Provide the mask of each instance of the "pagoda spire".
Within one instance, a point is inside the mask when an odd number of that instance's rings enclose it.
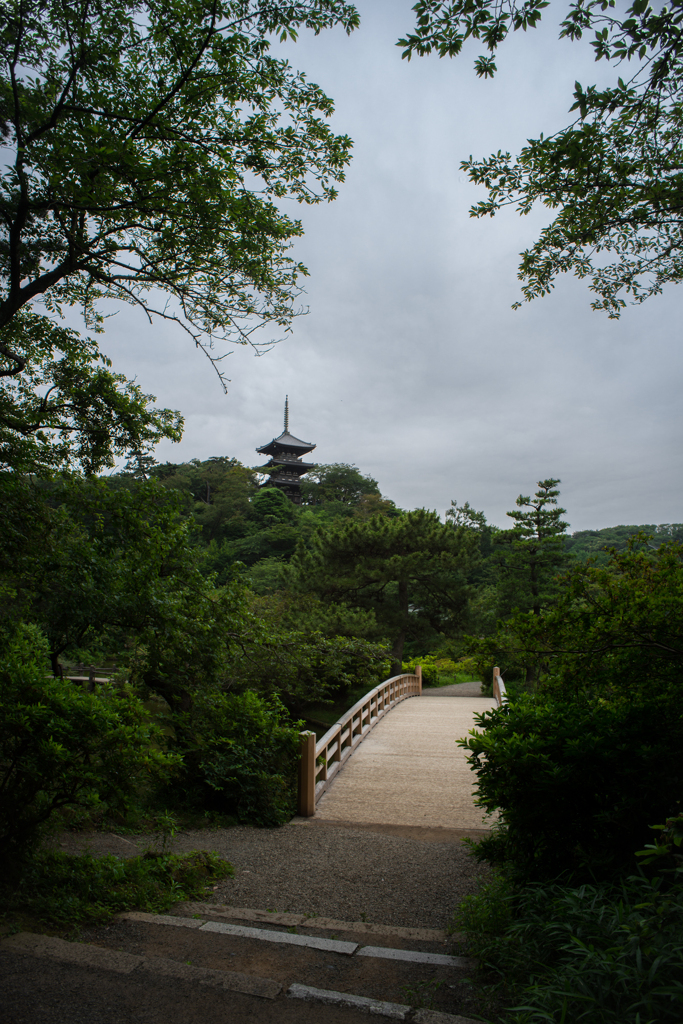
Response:
[[[317,446],[313,443],[302,440],[289,434],[289,409],[288,396],[286,396],[284,410],[284,429],[281,435],[256,450],[271,457],[265,469],[269,471],[268,478],[262,487],[275,486],[282,490],[294,504],[301,504],[301,494],[300,477],[315,468],[315,464],[303,462],[302,456],[310,452]]]

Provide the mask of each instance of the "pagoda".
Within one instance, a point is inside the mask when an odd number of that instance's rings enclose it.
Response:
[[[256,450],[259,454],[270,455],[270,460],[265,469],[269,474],[269,478],[263,486],[275,486],[282,490],[294,504],[301,505],[301,496],[300,477],[315,468],[315,464],[304,463],[301,457],[314,449],[317,445],[298,439],[289,433],[289,417],[288,396],[286,396],[284,415],[284,430],[278,437]]]

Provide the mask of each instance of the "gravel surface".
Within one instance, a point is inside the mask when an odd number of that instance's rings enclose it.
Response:
[[[483,683],[476,681],[457,684],[451,684],[440,687],[423,687],[422,696],[432,696],[479,697],[483,696],[482,688]]]
[[[172,846],[177,853],[203,848],[217,851],[235,866],[235,878],[219,881],[212,898],[216,903],[280,912],[307,913],[350,921],[364,920],[380,924],[441,928],[447,926],[460,899],[475,890],[476,878],[484,872],[459,840],[440,842],[427,840],[350,827],[326,827],[322,824],[298,822],[275,829],[236,828],[180,833]],[[57,845],[67,852],[115,853],[121,856],[133,856],[149,844],[149,837],[130,836],[125,840],[109,833],[62,834]]]

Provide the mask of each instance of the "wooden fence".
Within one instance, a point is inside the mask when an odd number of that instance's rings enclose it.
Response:
[[[506,703],[508,699],[505,685],[501,676],[499,667],[494,667],[493,672],[493,695],[499,707],[504,703]]]
[[[351,708],[316,742],[315,732],[301,732],[301,757],[300,762],[298,812],[302,817],[312,817],[315,813],[316,804],[353,752],[380,719],[399,702],[409,697],[420,696],[422,692],[422,676],[421,667],[417,665],[415,674],[404,674],[392,677],[368,692]]]

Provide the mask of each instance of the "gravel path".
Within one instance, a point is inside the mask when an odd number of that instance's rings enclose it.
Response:
[[[441,687],[423,687],[422,696],[435,696],[442,697],[446,696],[467,697],[482,697],[482,682],[475,681],[457,684],[451,684]]]
[[[226,857],[235,866],[235,878],[220,881],[211,897],[217,903],[254,909],[313,914],[350,921],[361,920],[381,924],[441,928],[447,926],[460,899],[475,889],[476,878],[485,870],[470,855],[460,840],[433,841],[434,832],[426,832],[427,841],[384,831],[295,822],[278,829],[235,828],[181,833],[176,838],[173,850],[212,849]],[[58,845],[67,852],[79,853],[88,848],[94,853],[115,853],[122,856],[133,856],[149,844],[149,837],[128,837],[126,841],[112,834],[91,833],[88,837],[81,834],[61,834]]]

